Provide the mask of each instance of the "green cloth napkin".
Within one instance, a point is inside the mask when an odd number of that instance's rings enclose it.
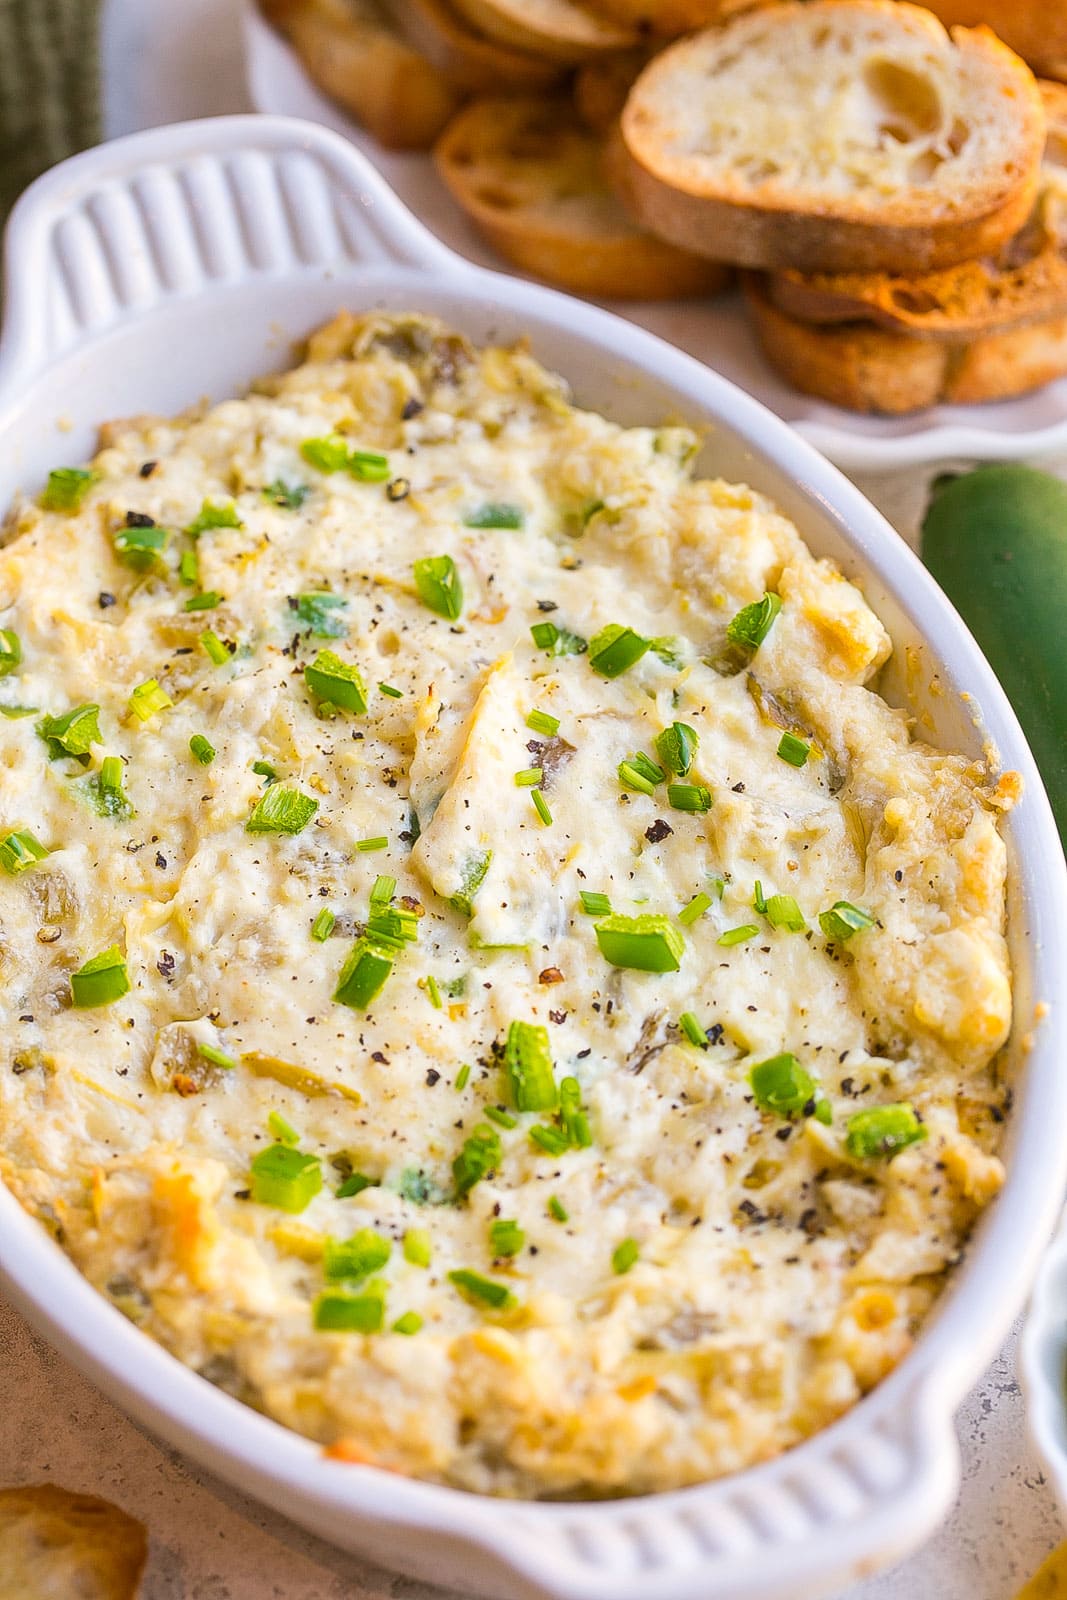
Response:
[[[102,0],[0,0],[0,216],[5,215],[22,189],[39,174],[67,156],[101,140],[99,29]]]

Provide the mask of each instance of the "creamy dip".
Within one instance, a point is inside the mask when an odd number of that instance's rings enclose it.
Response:
[[[621,428],[584,409],[522,347],[478,349],[425,318],[343,315],[311,339],[304,363],[239,398],[174,419],[111,423],[91,469],[62,469],[11,513],[0,561],[0,1173],[91,1280],[148,1334],[214,1382],[342,1456],[481,1491],[525,1496],[635,1493],[684,1485],[771,1457],[840,1415],[904,1356],[1003,1173],[995,1152],[1007,1097],[995,1061],[1011,1022],[1004,920],[1005,849],[996,823],[1012,787],[962,756],[930,748],[872,687],[892,645],[856,586],[809,553],[794,525],[750,487],[690,476],[697,440],[686,428]]]

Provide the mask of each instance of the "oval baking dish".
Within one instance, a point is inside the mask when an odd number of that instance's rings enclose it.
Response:
[[[909,705],[935,742],[977,753],[987,740],[1024,779],[1026,796],[1006,828],[1011,864],[1009,923],[1017,1024],[1006,1057],[1019,1076],[1004,1192],[977,1229],[963,1265],[909,1358],[846,1417],[783,1457],[736,1477],[673,1493],[603,1504],[504,1503],[325,1459],[318,1447],[249,1410],[179,1365],[101,1300],[7,1192],[0,1193],[0,1277],[13,1299],[50,1340],[145,1423],[231,1480],[322,1535],[417,1576],[480,1594],[614,1600],[795,1600],[826,1593],[907,1552],[933,1528],[955,1493],[958,1463],[951,1413],[996,1348],[1025,1293],[1060,1200],[1067,1164],[1064,1026],[1057,1002],[1067,961],[1063,921],[1067,876],[1048,804],[1016,720],[971,638],[912,554],[850,484],[768,412],[694,361],[624,322],[565,297],[464,264],[408,215],[365,161],[341,140],[311,125],[264,118],[236,118],[159,130],[79,156],[39,181],[17,206],[6,237],[7,315],[0,351],[0,492],[35,489],[56,460],[58,427],[65,460],[90,456],[98,423],[109,416],[176,411],[207,393],[221,399],[287,358],[289,344],[342,307],[429,311],[480,341],[529,337],[536,356],[570,380],[578,400],[625,424],[681,417],[708,430],[700,470],[747,482],[773,497],[814,549],[859,579],[897,647],[881,688],[890,701]]]

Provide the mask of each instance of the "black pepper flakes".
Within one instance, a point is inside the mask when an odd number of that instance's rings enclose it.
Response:
[[[405,402],[401,412],[401,418],[405,421],[411,420],[418,416],[425,408],[424,404],[421,400],[414,396],[410,396]]]
[[[150,478],[154,473],[158,464],[156,460],[149,460],[142,463],[139,469],[139,476],[144,479]]]
[[[657,818],[645,831],[645,837],[651,844],[656,844],[673,834],[673,829],[663,818]]]
[[[411,488],[410,481],[404,477],[397,477],[388,483],[386,489],[386,496],[389,501],[395,503],[406,499],[410,493]]]
[[[125,526],[129,528],[150,528],[156,526],[155,520],[146,513],[128,510],[125,514]]]
[[[425,1080],[428,1086],[432,1088],[440,1081],[441,1073],[436,1069],[431,1067],[427,1071]]]
[[[103,591],[98,594],[98,605],[101,610],[105,610],[117,604],[115,595],[109,592]]]

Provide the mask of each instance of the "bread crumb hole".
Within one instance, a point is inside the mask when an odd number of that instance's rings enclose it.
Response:
[[[943,123],[943,110],[940,96],[934,84],[921,74],[895,61],[879,57],[867,61],[862,78],[874,105],[879,132],[902,143],[908,143],[936,132]]]

